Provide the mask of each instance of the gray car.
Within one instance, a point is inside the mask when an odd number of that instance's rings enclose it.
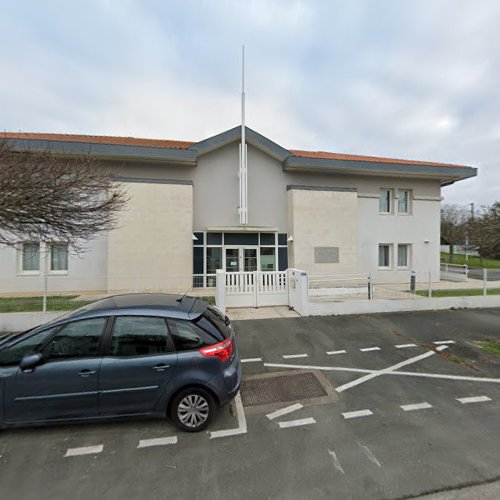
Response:
[[[217,407],[233,400],[239,389],[242,372],[233,330],[228,318],[202,300],[192,297],[163,294],[128,294],[103,299],[72,312],[54,321],[0,341],[0,428],[47,423],[112,419],[123,417],[168,416],[183,430],[192,432],[202,430],[209,424]]]

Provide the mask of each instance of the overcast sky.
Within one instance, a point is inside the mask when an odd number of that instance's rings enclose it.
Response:
[[[237,125],[240,121],[241,44],[246,44],[247,125],[285,147],[451,162],[479,167],[479,176],[444,189],[445,202],[485,204],[500,198],[500,2],[496,0],[382,0],[350,1],[154,0],[0,0],[0,130],[77,133],[199,140]]]

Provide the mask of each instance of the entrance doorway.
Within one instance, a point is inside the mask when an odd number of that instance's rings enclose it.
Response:
[[[256,246],[249,247],[235,246],[226,246],[224,250],[224,268],[226,272],[253,272],[259,269],[259,261],[258,247]]]

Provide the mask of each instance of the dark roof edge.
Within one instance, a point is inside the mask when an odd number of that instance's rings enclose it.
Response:
[[[91,143],[29,139],[5,139],[8,143],[13,144],[14,148],[20,151],[50,151],[54,153],[70,155],[89,154],[104,159],[142,160],[146,160],[196,164],[196,153],[188,149],[168,148],[163,148],[144,146],[120,145],[113,144]]]
[[[287,171],[300,170],[306,170],[320,172],[330,172],[364,174],[395,175],[416,175],[424,177],[435,177],[443,179],[447,183],[472,177],[477,176],[477,169],[473,167],[463,166],[452,167],[446,166],[422,165],[377,162],[348,160],[341,160],[299,157],[293,156],[285,159],[283,168]]]
[[[195,150],[198,156],[208,153],[233,142],[241,138],[241,126],[237,126],[226,131],[201,141],[190,146],[187,150]],[[291,155],[290,151],[284,148],[262,135],[248,127],[245,127],[246,137],[247,142],[257,148],[265,152],[282,162]]]
[[[358,190],[357,188],[339,187],[322,186],[300,185],[295,185],[287,185],[287,191],[292,190],[296,190],[319,191],[325,191],[346,192],[357,192]]]

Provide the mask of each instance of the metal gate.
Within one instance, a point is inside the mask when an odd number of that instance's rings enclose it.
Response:
[[[256,271],[254,272],[228,272],[218,274],[218,279],[224,279],[225,307],[252,307],[282,305],[288,305],[288,294],[287,271],[278,271],[266,272]],[[224,278],[220,275],[224,274]]]

